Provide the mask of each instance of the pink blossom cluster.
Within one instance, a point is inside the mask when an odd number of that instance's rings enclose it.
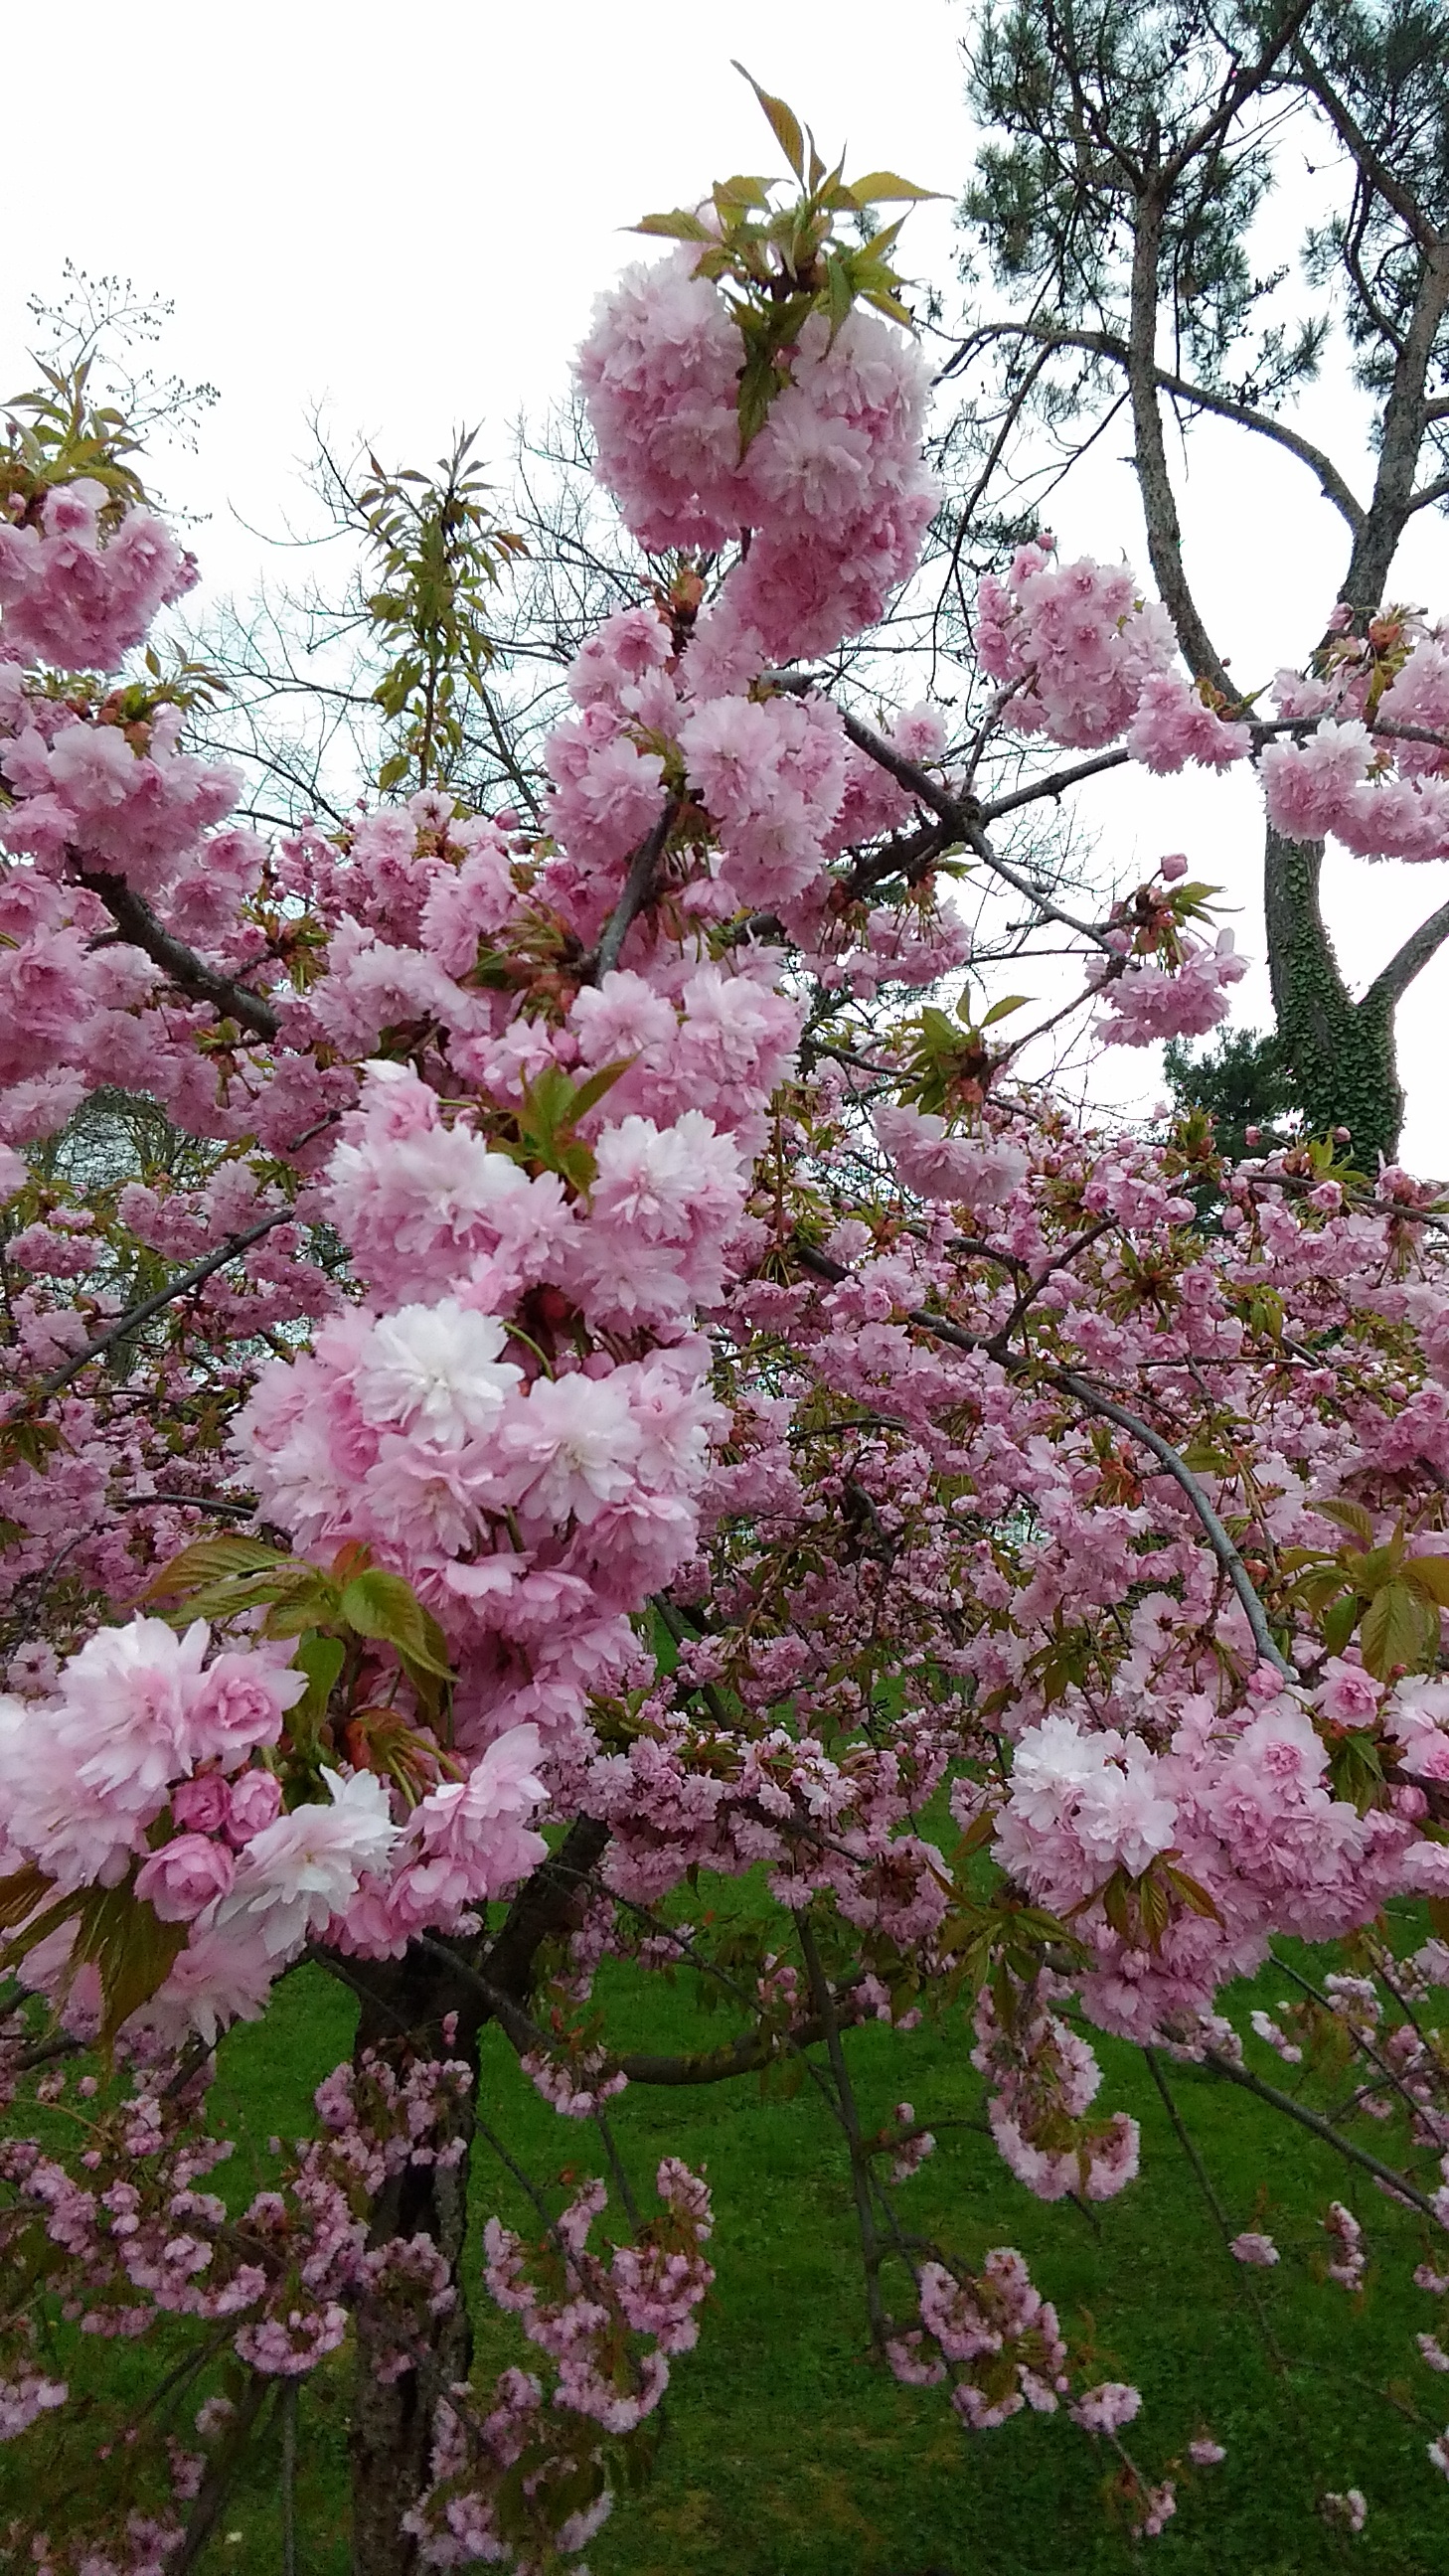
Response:
[[[978,1213],[1002,1205],[1026,1175],[1029,1158],[1008,1132],[985,1132],[978,1136],[948,1132],[944,1118],[906,1105],[874,1110],[872,1122],[878,1140],[907,1186],[926,1198],[964,1205]]]
[[[720,667],[748,674],[763,662],[823,654],[879,616],[890,593],[912,571],[937,495],[920,455],[929,385],[925,364],[909,338],[856,307],[833,335],[825,314],[811,314],[788,356],[789,377],[742,456],[738,403],[745,344],[721,290],[694,272],[698,254],[685,248],[650,267],[635,267],[599,303],[577,365],[598,450],[598,468],[636,537],[653,552],[691,546],[715,552],[745,529],[752,542],[731,571],[708,621],[707,651]]]
[[[586,2183],[553,2224],[551,2252],[564,2271],[563,2287],[539,2287],[518,2236],[492,2218],[485,2229],[486,2283],[496,2304],[519,2319],[523,2332],[551,2366],[551,2391],[537,2375],[516,2369],[503,2373],[489,2399],[458,2385],[439,2409],[431,2487],[404,2525],[419,2540],[422,2565],[443,2568],[501,2558],[498,2486],[526,2447],[533,2455],[530,2491],[540,2542],[568,2557],[583,2547],[605,2519],[613,2501],[606,2476],[600,2476],[594,2501],[583,2509],[555,2503],[550,2489],[575,2455],[580,2420],[617,2438],[631,2434],[658,2407],[668,2385],[670,2360],[692,2349],[699,2333],[695,2313],[715,2277],[702,2252],[713,2226],[709,2192],[701,2180],[675,2158],[664,2158],[655,2178],[661,2213],[604,2256],[591,2250],[589,2236],[608,2199],[603,2182]],[[561,2456],[549,2462],[550,2424]]]
[[[0,520],[0,656],[8,660],[33,659],[66,671],[113,671],[146,636],[159,610],[180,598],[197,580],[197,566],[160,519],[143,508],[128,507],[115,519],[104,485],[83,477],[51,489],[34,517]]]
[[[1172,668],[1175,639],[1161,604],[1142,596],[1129,569],[1103,566],[1088,558],[1058,566],[1049,540],[1019,547],[1004,581],[987,574],[977,590],[976,650],[983,670],[1008,694],[1009,721],[1018,732],[1043,732],[1066,747],[1095,749],[1125,734],[1134,756],[1155,771],[1179,770],[1189,761],[1218,768],[1246,756],[1252,744],[1247,726],[1225,724]]]
[[[1137,2177],[1141,2138],[1136,2121],[1120,2111],[1104,2121],[1086,2117],[1101,2084],[1101,2070],[1089,2043],[1054,2013],[1024,1999],[1008,2029],[999,2019],[990,1996],[983,1990],[976,2007],[977,2044],[971,2060],[994,2087],[987,2111],[993,2140],[1011,2172],[1038,2198],[1050,2202],[1075,2193],[1095,2202],[1113,2197]]]
[[[1105,961],[1092,974],[1107,1006],[1096,1031],[1106,1044],[1145,1046],[1166,1039],[1200,1036],[1217,1026],[1228,1014],[1230,989],[1247,971],[1246,961],[1235,953],[1233,932],[1224,929],[1213,948],[1184,939],[1182,963],[1172,972],[1153,959],[1133,960],[1115,975]]]
[[[238,772],[179,750],[180,711],[163,708],[138,742],[120,721],[88,721],[61,702],[46,703],[8,686],[0,665],[0,763],[12,799],[0,820],[0,844],[13,855],[29,857],[43,873],[58,874],[69,855],[87,872],[124,877],[143,896],[159,894],[199,858],[202,838],[232,810],[242,786]],[[249,890],[247,863],[261,855],[251,835],[240,834],[232,852],[234,890]]]
[[[1339,622],[1309,675],[1280,671],[1273,691],[1280,718],[1293,724],[1293,733],[1266,744],[1259,761],[1270,823],[1290,839],[1317,839],[1331,834],[1357,855],[1420,861],[1442,856],[1449,847],[1449,654],[1442,628],[1431,628],[1415,613],[1391,609],[1360,636]]]
[[[1000,1817],[996,1844],[1005,1865],[1054,1911],[1097,1906],[1115,1876],[1132,1882],[1177,1865],[1212,1905],[1199,1912],[1181,1900],[1157,1945],[1103,1925],[1096,1944],[1100,1964],[1083,1986],[1089,2010],[1105,2027],[1150,2038],[1172,2014],[1207,2009],[1228,1957],[1242,1974],[1261,1964],[1273,1925],[1322,1940],[1362,1919],[1371,1891],[1396,1892],[1404,1885],[1415,1836],[1406,1821],[1381,1810],[1363,1815],[1331,1791],[1328,1750],[1299,1697],[1283,1689],[1227,1723],[1201,1703],[1187,1702],[1165,1751],[1056,1713],[1022,1731],[1016,1743],[1010,1795]],[[1208,1981],[1200,1984],[1193,1965],[1200,1958]]]
[[[974,2430],[994,2429],[1028,2405],[1037,2413],[1053,2413],[1067,2390],[1066,2353],[1054,2308],[1034,2290],[1025,2262],[1013,2248],[998,2248],[988,2254],[979,2274],[956,2275],[936,2261],[923,2262],[918,2277],[919,2323],[887,2344],[887,2356],[897,2378],[910,2384],[929,2385],[950,2381],[952,2405],[963,2422]]]
[[[1286,838],[1302,841],[1334,836],[1357,855],[1417,862],[1443,857],[1449,850],[1449,778],[1411,766],[1412,743],[1379,739],[1360,718],[1323,718],[1302,740],[1282,739],[1266,744],[1259,761],[1269,822]],[[1380,701],[1379,717],[1394,722],[1397,681]],[[1449,718],[1437,719],[1446,744],[1437,761],[1449,763]]]

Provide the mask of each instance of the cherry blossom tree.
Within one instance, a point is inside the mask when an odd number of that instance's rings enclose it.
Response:
[[[1449,1300],[1440,1194],[1334,1135],[1229,1167],[1200,1115],[1141,1136],[1075,1118],[1031,1072],[1048,1017],[985,987],[954,892],[966,869],[1036,907],[1078,961],[1068,1012],[1133,1047],[1219,1025],[1240,964],[1177,857],[1096,918],[1039,895],[1002,844],[1011,815],[1123,755],[1158,770],[1254,763],[1275,829],[1349,829],[1366,855],[1408,856],[1445,824],[1446,642],[1407,611],[1349,626],[1263,710],[1183,671],[1169,618],[1128,573],[1026,544],[977,603],[987,720],[959,759],[930,703],[882,721],[812,667],[878,618],[913,570],[937,497],[921,455],[930,388],[876,212],[920,193],[890,172],[847,183],[780,101],[761,95],[789,180],[738,177],[642,229],[669,244],[603,295],[577,365],[604,478],[656,579],[574,656],[542,816],[468,811],[442,782],[265,840],[236,820],[237,774],[187,747],[186,713],[207,680],[146,640],[195,567],[147,502],[122,430],[79,402],[18,410],[0,470],[0,1157],[6,1338],[0,1460],[9,1669],[0,1707],[7,2291],[0,2428],[43,2460],[6,2545],[55,2576],[187,2569],[207,2544],[249,2441],[295,2434],[298,2390],[350,2338],[356,2569],[576,2565],[640,2453],[713,2276],[708,2190],[668,2155],[644,2192],[617,2156],[606,2106],[624,2085],[723,2082],[799,2058],[830,2103],[853,2192],[872,2346],[977,2432],[1032,2407],[1113,2455],[1132,2528],[1160,2532],[1177,2494],[1135,2387],[1096,2380],[1013,2247],[971,2264],[897,2214],[934,2141],[909,2101],[871,2135],[851,2080],[850,2031],[945,2014],[980,2074],[1004,2170],[1041,2198],[1114,2196],[1138,2171],[1136,2124],[1098,2099],[1092,2028],[1140,2044],[1180,2135],[1174,2060],[1266,2099],[1423,2220],[1426,2297],[1449,2288],[1449,2101],[1427,2002],[1449,1971],[1438,1937],[1395,1952],[1385,1902],[1449,1898],[1449,1687],[1439,1673],[1449,1578]],[[357,1996],[356,2052],[317,2091],[317,2130],[251,2199],[227,2198],[207,2099],[219,2039],[308,1959]],[[480,2278],[464,2261],[482,2029],[492,2022],[563,2121],[592,2121],[609,2177],[537,2199],[536,2240],[489,2221]],[[1346,1946],[1299,2008],[1251,2035],[1292,2063],[1333,2037],[1362,2080],[1339,2118],[1259,2075],[1218,1998],[1285,1933]],[[603,1958],[712,1980],[738,2020],[719,2050],[682,2060],[616,2047],[588,2008]],[[187,1155],[92,1162],[49,1144],[96,1098],[143,1100]],[[97,2459],[86,2361],[115,2337],[157,2354],[155,2404]],[[695,1871],[761,1877],[775,1928],[744,1967],[688,1919]],[[517,2320],[519,2361],[487,2387],[471,2374],[470,2298]],[[992,798],[983,761],[1007,738],[1066,756]],[[1360,2223],[1337,2201],[1323,2220],[1335,2288],[1362,2277]],[[440,705],[426,650],[397,712],[435,743]],[[1402,2110],[1401,2161],[1364,2142],[1363,2117]],[[1240,2228],[1236,2259],[1271,2265],[1272,2238]]]

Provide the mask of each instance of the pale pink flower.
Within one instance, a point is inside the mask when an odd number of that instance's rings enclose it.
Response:
[[[384,1865],[400,1833],[390,1815],[386,1785],[372,1773],[359,1771],[346,1778],[323,1766],[330,1804],[305,1804],[281,1815],[252,1839],[238,1858],[233,1886],[207,1923],[218,1935],[235,1927],[244,1941],[256,1936],[269,1959],[280,1962],[345,1908],[362,1876]]]
[[[501,1451],[512,1464],[510,1488],[527,1518],[560,1526],[572,1516],[587,1527],[607,1506],[625,1500],[633,1490],[642,1437],[624,1389],[615,1378],[594,1379],[575,1372],[557,1380],[539,1379],[511,1409],[500,1436]]]
[[[520,1368],[500,1358],[506,1338],[503,1322],[445,1297],[432,1306],[410,1305],[377,1321],[353,1374],[356,1398],[364,1420],[453,1447],[494,1427],[508,1393],[521,1379]]]

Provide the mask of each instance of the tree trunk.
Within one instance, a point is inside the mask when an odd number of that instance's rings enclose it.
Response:
[[[456,2299],[451,2313],[437,2320],[432,2348],[423,2364],[387,2381],[378,2376],[377,2325],[364,2306],[357,2319],[350,2444],[354,2576],[418,2576],[417,2542],[402,2531],[403,2517],[429,2484],[433,2423],[438,2400],[453,2382],[467,2378],[471,2364],[471,2322],[462,2265],[467,2219],[472,2094],[465,2109],[465,2151],[459,2163],[445,2168],[409,2162],[385,2184],[374,2203],[369,2230],[369,2247],[425,2232],[448,2264]],[[437,1964],[411,1953],[394,1967],[367,1972],[373,1992],[361,2007],[354,2060],[367,2048],[377,2049],[401,2067],[408,2057],[468,2056],[477,2072],[476,2024],[445,2049],[440,2033],[440,1978]]]
[[[1340,1124],[1349,1130],[1355,1165],[1372,1174],[1380,1156],[1394,1160],[1404,1112],[1404,1096],[1397,1074],[1393,994],[1381,979],[1356,1004],[1347,990],[1322,916],[1320,894],[1323,844],[1289,842],[1269,828],[1265,856],[1265,913],[1272,994],[1278,1029],[1308,1131],[1318,1135]]]
[[[469,2160],[482,2025],[497,2012],[507,2025],[509,2004],[525,2004],[541,1947],[580,1918],[592,1874],[609,1840],[608,1826],[579,1817],[557,1850],[524,1883],[480,1963],[459,1946],[413,1944],[401,1961],[349,1962],[348,1982],[363,1994],[353,2061],[372,2048],[400,2067],[415,2059],[461,2058],[473,2069],[474,2085],[461,2112],[464,2157],[451,2169],[410,2163],[380,2191],[371,2216],[369,2244],[426,2232],[446,2259],[456,2299],[451,2315],[439,2320],[426,2362],[387,2383],[378,2377],[379,2350],[364,2307],[358,2315],[350,2449],[353,2523],[352,2576],[418,2576],[417,2543],[402,2532],[402,2519],[428,2485],[435,2406],[451,2384],[468,2377],[472,2354],[471,2323],[462,2264],[467,2224]],[[445,2043],[441,2023],[448,2012],[457,2015],[456,2035]]]

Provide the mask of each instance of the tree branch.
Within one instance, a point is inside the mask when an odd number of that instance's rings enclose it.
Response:
[[[1298,1679],[1296,1673],[1273,1639],[1264,1608],[1229,1534],[1200,1483],[1172,1445],[1151,1426],[1069,1370],[1054,1373],[1053,1381],[1087,1409],[1098,1413],[1147,1447],[1185,1494],[1246,1615],[1260,1655],[1290,1681]]]
[[[1203,2058],[1220,2075],[1244,2088],[1290,2117],[1346,2158],[1370,2173],[1394,2195],[1418,2209],[1426,2217],[1443,2226],[1431,2200],[1406,2177],[1345,2136],[1326,2119],[1285,2092],[1234,2063],[1218,2051],[1208,2047]]]
[[[631,925],[652,895],[657,865],[679,810],[678,799],[669,798],[653,830],[633,856],[624,889],[604,929],[591,962],[593,980],[598,980],[615,968]]]
[[[1403,223],[1426,258],[1442,247],[1446,239],[1420,207],[1416,198],[1379,155],[1302,40],[1294,42],[1294,58],[1305,87],[1318,102],[1361,173]]]
[[[1073,767],[1056,771],[1006,795],[994,799],[980,808],[982,824],[992,822],[1031,803],[1049,797],[1059,797],[1075,785],[1126,763],[1132,756],[1124,747],[1098,755]]]
[[[281,1223],[298,1223],[295,1208],[287,1206],[269,1213],[250,1228],[234,1236],[160,1290],[128,1310],[93,1341],[40,1381],[31,1402],[39,1402],[58,1392],[92,1362],[179,1297],[198,1286]]]
[[[113,874],[79,872],[79,882],[103,902],[126,940],[147,955],[192,1000],[212,1005],[220,1016],[235,1019],[253,1035],[267,1041],[275,1039],[279,1026],[279,1015],[267,1002],[208,964],[165,928],[147,902],[122,878]]]
[[[1449,937],[1449,902],[1424,921],[1401,946],[1366,991],[1358,1007],[1368,1010],[1393,1007]]]
[[[890,743],[847,710],[841,715],[848,738],[942,820],[948,828],[1040,914],[1088,941],[1109,955],[1115,955],[1103,930],[1064,911],[993,849],[984,829],[984,812],[974,801],[957,798],[922,768],[896,751]],[[1050,781],[1032,794],[1051,793]],[[784,675],[780,685],[792,686],[789,675]],[[1013,801],[1032,801],[1029,795]]]

